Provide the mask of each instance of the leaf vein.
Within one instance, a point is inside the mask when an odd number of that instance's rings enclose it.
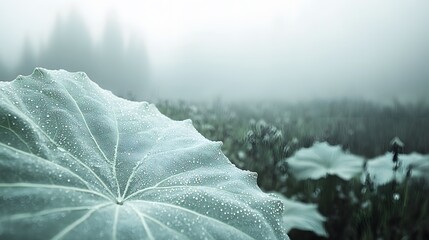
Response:
[[[237,232],[241,235],[249,239],[254,239],[246,233],[238,229],[231,225],[225,223],[215,218],[208,216],[202,214],[187,208],[167,203],[161,202],[152,201],[144,200],[133,200],[133,202],[139,202],[152,204],[156,205],[160,205],[166,207],[172,208],[186,212],[196,216],[199,217],[207,219],[221,225],[225,226],[225,227]]]
[[[66,227],[60,232],[51,239],[53,240],[57,240],[62,238],[65,236],[72,230],[85,221],[96,211],[99,209],[108,205],[112,205],[112,203],[106,203],[108,204],[103,204],[97,205],[89,211],[84,215]]]
[[[3,98],[9,101],[10,105],[14,107],[21,116],[20,117],[24,119],[31,125],[36,128],[53,144],[58,148],[62,147],[56,142],[40,127],[29,117],[20,109],[13,105],[8,98]],[[108,193],[112,195],[113,198],[115,196],[114,195],[107,186],[93,170],[86,164],[67,150],[64,151],[80,164],[89,170],[94,177],[99,181]]]
[[[37,155],[33,155],[21,150],[14,147],[9,146],[0,142],[0,146],[2,146],[11,150],[22,154],[27,155],[30,157],[34,157],[39,160],[47,162],[48,164],[52,164],[65,171],[69,173],[78,179],[83,183],[84,183],[87,188],[92,190],[88,182],[75,173],[68,168],[65,167],[59,164],[48,160]]]
[[[49,188],[56,189],[69,190],[73,191],[89,193],[106,199],[107,200],[111,201],[112,199],[103,194],[96,192],[92,190],[74,187],[72,187],[61,185],[41,184],[34,183],[20,182],[16,182],[14,183],[0,183],[0,188],[9,188],[7,187],[16,188],[20,188],[18,187],[27,188]]]

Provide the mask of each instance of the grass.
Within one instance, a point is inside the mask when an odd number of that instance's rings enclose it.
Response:
[[[395,137],[399,137],[405,144],[402,153],[418,152],[424,154],[429,154],[429,106],[424,104],[402,104],[396,103],[389,106],[384,106],[362,101],[331,101],[296,104],[267,103],[263,104],[197,104],[181,102],[164,102],[156,103],[161,112],[175,120],[192,119],[195,127],[208,139],[224,141],[223,151],[237,167],[259,173],[258,183],[262,190],[279,192],[290,198],[303,202],[319,204],[319,211],[328,218],[325,226],[331,239],[399,239],[429,239],[429,186],[427,182],[408,179],[400,184],[391,183],[375,188],[371,182],[361,183],[360,179],[345,181],[333,176],[318,180],[310,180],[298,181],[289,175],[287,165],[284,160],[292,155],[298,149],[311,146],[315,141],[326,141],[333,145],[341,145],[351,153],[370,158],[381,155],[390,150],[390,141]],[[290,235],[291,239],[320,239],[310,232],[291,230]]]

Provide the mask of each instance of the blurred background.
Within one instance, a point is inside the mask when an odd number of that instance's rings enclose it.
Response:
[[[18,74],[27,75],[37,66],[52,69],[65,69],[71,71],[85,71],[97,83],[121,96],[141,100],[161,99],[195,101],[211,101],[215,100],[236,101],[262,100],[295,102],[319,99],[360,99],[388,103],[394,100],[403,102],[428,101],[429,79],[429,2],[420,0],[339,1],[335,0],[318,1],[302,0],[218,0],[214,1],[180,0],[115,1],[111,0],[42,0],[36,1],[14,0],[0,0],[0,80],[13,80]]]

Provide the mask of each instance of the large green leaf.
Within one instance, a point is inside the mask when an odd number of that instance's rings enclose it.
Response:
[[[153,105],[128,101],[114,96],[109,92],[101,89],[83,73],[74,73],[36,69],[30,77],[19,77],[13,82],[0,84],[0,239],[259,239],[288,239],[285,230],[281,227],[282,203],[278,199],[262,192],[256,185],[256,174],[240,170],[231,164],[221,151],[221,143],[208,141],[194,129],[190,121],[174,121],[159,113]]]

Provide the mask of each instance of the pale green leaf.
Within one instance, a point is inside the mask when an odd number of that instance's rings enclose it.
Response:
[[[284,207],[283,218],[283,225],[288,232],[293,229],[308,231],[314,232],[317,235],[324,237],[328,237],[328,234],[325,229],[323,224],[327,219],[319,213],[316,204],[309,204],[303,203],[289,199],[278,193],[272,193],[276,196],[282,200]]]
[[[262,192],[256,185],[256,174],[238,169],[221,153],[220,143],[207,140],[196,131],[190,121],[174,121],[164,116],[152,105],[142,102],[132,102],[119,98],[100,88],[83,73],[73,73],[36,69],[31,76],[18,77],[14,82],[0,82],[0,239],[239,239],[288,239],[280,223],[283,210],[282,202]]]
[[[340,146],[332,146],[325,142],[317,142],[312,147],[300,149],[291,157],[286,160],[291,170],[289,171],[298,179],[320,179],[328,175],[336,175],[343,179],[348,180],[361,173],[363,168],[364,159],[358,156],[347,153],[342,150]]]
[[[387,153],[383,155],[369,160],[367,162],[366,172],[363,176],[362,181],[365,181],[368,176],[375,185],[383,185],[393,181],[399,182],[399,183],[403,182],[409,172],[411,178],[424,178],[429,180],[429,155],[422,155],[417,153],[405,154],[399,154],[398,157],[399,165],[398,169],[394,171],[395,164],[393,161],[393,153]]]

